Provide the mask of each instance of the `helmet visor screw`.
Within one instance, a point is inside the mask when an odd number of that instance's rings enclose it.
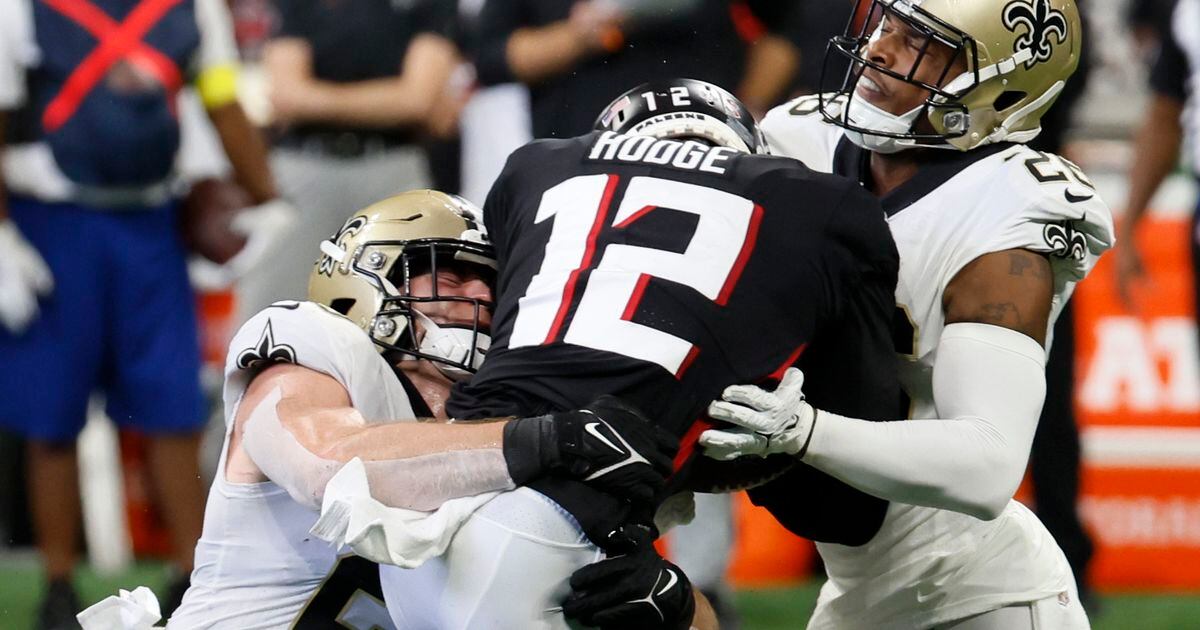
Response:
[[[387,256],[381,252],[375,251],[369,255],[366,261],[366,265],[369,269],[376,270],[382,269],[387,260]]]
[[[947,131],[956,133],[965,131],[967,117],[960,112],[951,112],[944,115],[943,119],[943,123],[947,130]]]
[[[396,323],[390,318],[381,318],[376,321],[374,327],[376,334],[382,337],[391,337],[396,331]]]

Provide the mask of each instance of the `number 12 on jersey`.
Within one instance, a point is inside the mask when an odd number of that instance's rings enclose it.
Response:
[[[677,376],[682,374],[699,350],[693,343],[672,334],[632,321],[651,277],[686,286],[719,305],[725,305],[753,250],[763,209],[747,198],[708,187],[647,176],[632,177],[613,212],[618,175],[573,176],[544,192],[534,220],[536,224],[554,218],[542,265],[521,299],[509,346],[513,348],[548,344],[557,341],[611,352],[657,364]],[[660,209],[696,215],[696,226],[681,253],[648,247],[613,243],[598,251],[604,230],[639,230],[639,220]],[[591,271],[571,323],[562,330],[583,273]]]

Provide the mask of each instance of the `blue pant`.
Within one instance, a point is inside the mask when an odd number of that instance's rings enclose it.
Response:
[[[41,441],[62,442],[73,440],[84,426],[89,395],[98,388],[106,394],[108,415],[119,425],[134,427],[149,433],[189,433],[201,428],[204,418],[195,301],[186,273],[185,253],[177,233],[175,204],[138,211],[100,211],[66,203],[47,203],[11,196],[8,207],[15,224],[45,259],[55,278],[54,294],[40,301],[40,314],[27,331],[16,337],[0,326],[0,427]]]

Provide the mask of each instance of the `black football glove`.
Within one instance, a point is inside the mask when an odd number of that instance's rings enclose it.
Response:
[[[635,628],[659,628],[684,630],[690,627],[695,613],[695,601],[691,584],[681,569],[659,555],[652,545],[646,543],[630,554],[605,559],[577,570],[570,578],[572,593],[564,602],[563,611],[564,615],[585,625],[607,630]]]
[[[614,496],[640,502],[651,502],[665,487],[665,478],[671,474],[673,458],[678,448],[677,439],[613,396],[604,395],[580,410],[555,413],[540,417],[519,419],[509,422],[504,429],[503,451],[512,480],[520,486],[539,476],[550,474],[576,479]]]

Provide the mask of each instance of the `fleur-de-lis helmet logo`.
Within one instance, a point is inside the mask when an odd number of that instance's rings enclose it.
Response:
[[[1020,27],[1025,30],[1014,40],[1013,53],[1026,49],[1031,50],[1031,56],[1024,64],[1027,69],[1038,63],[1050,60],[1055,44],[1061,45],[1066,41],[1068,34],[1068,24],[1064,13],[1050,6],[1050,0],[1015,0],[1005,6],[1002,13],[1003,25],[1015,34]],[[1051,41],[1052,34],[1056,41]]]
[[[329,239],[340,248],[345,249],[345,240],[356,233],[366,225],[367,219],[363,216],[356,216],[347,220],[341,228],[333,235]],[[333,258],[328,255],[323,254],[317,262],[318,272],[331,278],[337,263]]]

